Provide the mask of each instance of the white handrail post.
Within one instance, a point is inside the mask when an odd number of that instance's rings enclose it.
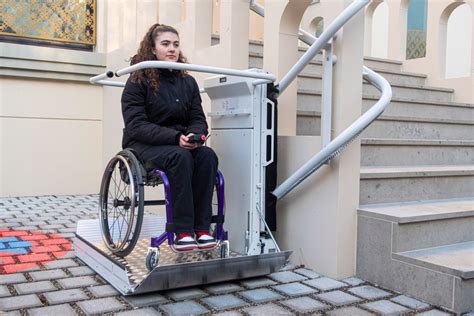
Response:
[[[322,90],[321,115],[321,126],[322,146],[325,147],[328,145],[331,140],[332,124],[332,92],[333,58],[333,50],[332,39],[328,44],[324,50],[323,57],[323,65]]]

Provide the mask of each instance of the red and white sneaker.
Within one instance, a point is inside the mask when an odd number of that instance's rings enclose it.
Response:
[[[204,232],[196,232],[196,236],[197,240],[196,239],[197,245],[200,249],[204,249],[211,248],[215,247],[217,243],[215,238],[206,231]]]
[[[176,238],[174,242],[174,248],[179,251],[184,251],[193,250],[198,248],[198,246],[195,239],[194,239],[192,234],[188,233],[180,233],[182,234],[177,234]]]

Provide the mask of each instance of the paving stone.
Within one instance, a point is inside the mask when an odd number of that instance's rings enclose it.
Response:
[[[447,316],[452,314],[448,313],[447,313],[440,310],[434,309],[421,313],[420,313],[416,315],[427,316]]]
[[[86,266],[81,266],[77,267],[74,267],[68,268],[68,271],[74,276],[82,276],[95,274],[95,272],[90,268]]]
[[[56,290],[56,288],[51,282],[47,281],[38,281],[40,282],[35,282],[23,283],[14,285],[15,288],[19,295],[20,294],[30,294],[34,293],[41,294],[44,292],[47,292]]]
[[[280,285],[274,286],[272,288],[280,292],[289,296],[296,296],[305,295],[317,292],[315,289],[302,284],[297,282],[295,283],[284,284]]]
[[[80,289],[71,289],[69,290],[60,290],[58,291],[45,293],[44,296],[49,304],[52,305],[79,301],[88,299],[88,296]]]
[[[114,314],[117,316],[138,316],[136,315],[143,316],[150,316],[161,315],[161,313],[155,309],[150,307],[149,308],[137,309],[121,312]]]
[[[64,268],[75,267],[79,265],[74,261],[70,259],[64,259],[62,260],[57,260],[44,264],[44,266],[48,269],[59,269]]]
[[[243,289],[242,287],[237,284],[233,283],[221,283],[217,284],[205,287],[205,289],[213,294],[221,294],[233,292],[238,291]]]
[[[34,272],[30,272],[29,274],[33,280],[34,281],[50,280],[54,279],[63,278],[67,277],[67,275],[63,270],[57,269],[52,270],[40,271]]]
[[[297,268],[297,266],[291,263],[288,263],[284,265],[280,270],[280,271],[284,271],[293,270]]]
[[[250,315],[262,316],[263,315],[293,315],[295,314],[283,308],[272,303],[268,303],[268,304],[251,307],[243,309],[244,312]]]
[[[293,271],[304,276],[310,279],[312,279],[320,277],[321,275],[311,270],[304,268],[300,268]]]
[[[1,315],[4,316],[22,316],[20,312],[18,311],[12,311],[10,312],[2,312]]]
[[[208,295],[207,293],[198,288],[193,287],[195,288],[188,288],[171,291],[166,292],[166,295],[172,299],[172,300],[177,301],[193,299],[200,298]]]
[[[4,298],[0,298],[0,310],[3,311],[7,311],[16,310],[24,308],[36,307],[44,305],[42,303],[36,295],[32,294],[28,295],[25,295],[15,296]]]
[[[240,282],[241,284],[242,285],[250,289],[261,287],[274,285],[277,284],[276,282],[270,279],[263,277],[262,278],[258,278],[248,279]]]
[[[346,305],[361,301],[361,299],[359,298],[344,292],[338,290],[336,291],[328,292],[317,295],[316,296],[317,298],[327,302],[333,305],[338,306]]]
[[[161,304],[169,302],[168,301],[165,297],[159,294],[154,293],[152,294],[146,294],[131,296],[124,297],[127,302],[131,305],[135,307],[143,307],[152,305],[156,305]]]
[[[80,277],[75,277],[63,279],[59,279],[58,282],[64,289],[76,288],[80,287],[84,287],[88,286],[97,285],[98,283],[96,280],[89,276],[84,276]]]
[[[121,294],[110,285],[101,285],[99,286],[95,286],[87,288],[95,297],[100,298],[110,296],[115,296]]]
[[[346,286],[348,285],[344,283],[330,278],[324,277],[320,277],[322,278],[313,279],[305,281],[303,283],[316,288],[322,291],[326,291],[341,288]]]
[[[348,291],[356,295],[366,299],[376,299],[386,297],[392,295],[392,294],[383,290],[370,286],[366,285],[368,286],[361,286],[349,289]]]
[[[209,312],[205,307],[194,301],[185,301],[183,302],[173,303],[160,306],[161,309],[166,313],[170,315],[196,315],[205,314]]]
[[[4,297],[11,296],[11,294],[6,286],[0,286],[0,297]]]
[[[361,306],[377,313],[384,314],[391,314],[393,315],[397,314],[401,314],[409,312],[410,310],[400,305],[394,303],[387,300],[380,300],[382,301],[377,301],[368,303],[361,305]]]
[[[394,302],[403,305],[412,309],[420,310],[421,309],[425,309],[429,307],[430,307],[430,305],[410,297],[403,295],[401,295],[391,299]]]
[[[355,277],[350,277],[345,279],[341,281],[345,283],[346,283],[352,286],[357,286],[364,283],[365,281]]]
[[[213,314],[215,316],[239,316],[243,315],[243,314],[237,311],[226,311],[222,312]]]
[[[249,304],[234,295],[230,294],[226,294],[228,295],[223,295],[207,297],[202,299],[202,302],[206,303],[208,305],[212,308],[217,310],[221,310],[233,308],[237,308],[245,306],[248,306]]]
[[[35,316],[54,315],[69,316],[69,315],[73,316],[77,315],[73,308],[70,306],[66,304],[61,304],[63,305],[58,305],[39,308],[32,309],[28,310],[28,314],[31,316]]]
[[[322,310],[328,308],[329,308],[329,306],[320,302],[320,301],[314,299],[307,296],[303,296],[305,297],[300,297],[284,301],[280,301],[280,303],[294,310],[299,313],[307,313]]]
[[[296,282],[306,280],[307,278],[299,274],[289,271],[285,271],[283,272],[278,272],[270,274],[269,277],[278,282],[285,283]]]
[[[348,316],[346,315],[355,316],[369,316],[373,314],[371,313],[366,311],[358,308],[356,307],[350,306],[352,307],[346,307],[333,310],[329,312],[328,311],[328,315],[333,316]]]
[[[245,291],[239,293],[241,296],[255,303],[260,303],[267,302],[283,298],[283,296],[269,289],[263,288],[261,289],[257,289]]]
[[[77,305],[88,315],[92,315],[104,313],[113,312],[125,309],[123,305],[115,298],[103,298],[99,299],[93,299],[91,300],[78,302]]]
[[[10,284],[27,282],[27,280],[23,274],[21,273],[15,273],[17,274],[12,274],[0,275],[0,285],[6,284]]]

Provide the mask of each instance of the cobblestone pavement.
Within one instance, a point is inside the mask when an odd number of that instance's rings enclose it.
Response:
[[[305,268],[289,266],[281,271],[264,277],[129,297],[122,296],[74,255],[71,246],[77,220],[97,217],[97,195],[82,195],[78,196],[48,196],[21,198],[0,198],[0,315],[83,315],[106,314],[129,315],[151,315],[170,314],[174,315],[205,314],[234,315],[282,315],[307,314],[352,315],[391,314],[450,315],[447,312],[398,293],[379,288],[354,277],[339,281],[325,277]],[[27,254],[28,247],[34,247],[34,254]]]

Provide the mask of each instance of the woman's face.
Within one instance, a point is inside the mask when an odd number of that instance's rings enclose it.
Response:
[[[174,62],[178,61],[180,50],[179,46],[180,44],[178,35],[172,32],[161,32],[155,39],[153,53],[159,61],[167,61]]]

